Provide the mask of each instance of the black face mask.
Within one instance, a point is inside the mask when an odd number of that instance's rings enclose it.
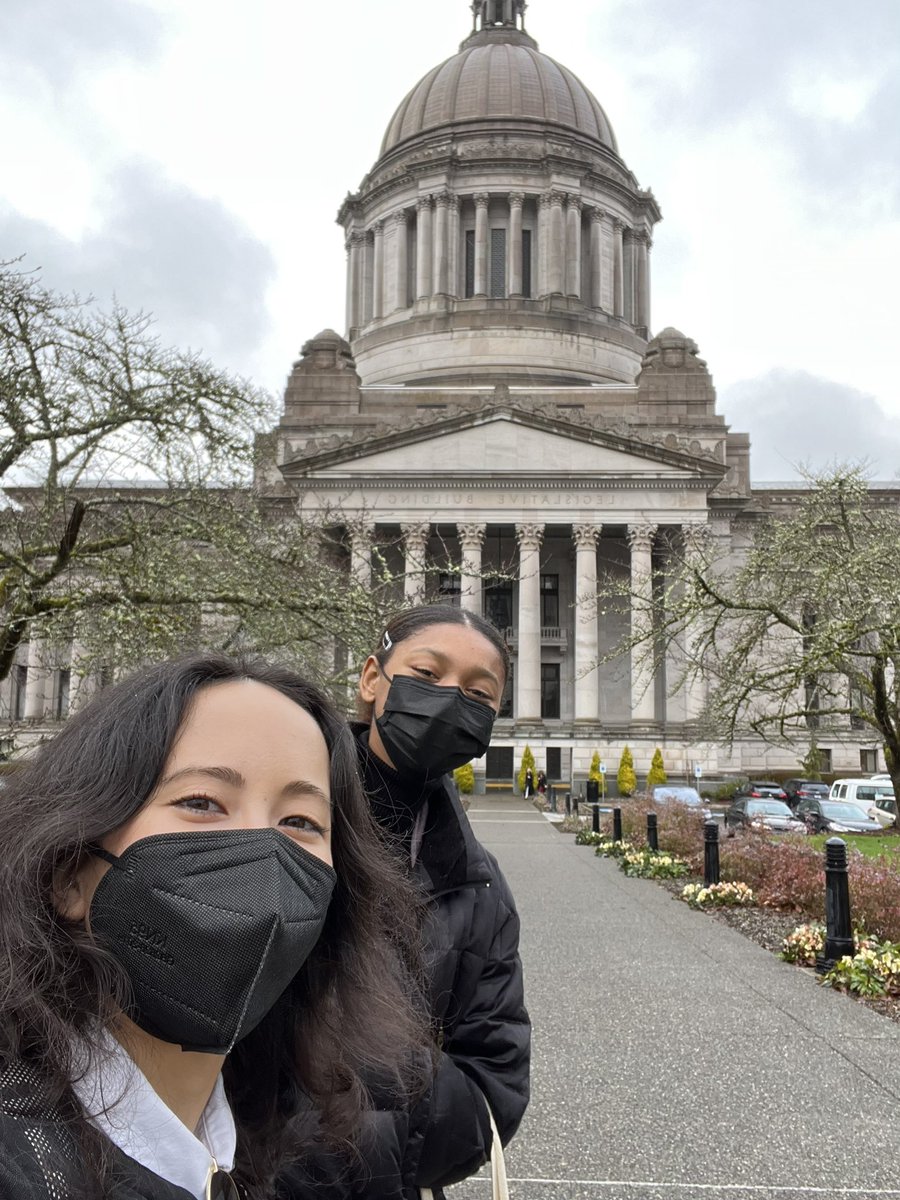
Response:
[[[128,1015],[147,1033],[191,1051],[225,1054],[262,1020],[303,965],[320,936],[336,879],[335,871],[275,828],[157,834],[136,841],[117,858],[96,847],[93,851],[112,865],[97,887],[90,906],[90,927],[95,939],[117,959],[130,977],[134,1004]]]
[[[446,687],[409,676],[395,675],[392,679],[385,675],[390,684],[382,715],[375,718],[375,724],[387,753],[399,774],[418,779],[439,777],[475,758],[483,756],[489,746],[495,714],[487,704],[468,698],[458,687]]]

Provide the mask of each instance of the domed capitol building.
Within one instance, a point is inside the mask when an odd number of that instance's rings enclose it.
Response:
[[[404,98],[388,123],[376,162],[339,211],[347,250],[347,336],[327,330],[307,342],[287,384],[274,461],[262,482],[288,487],[304,515],[342,513],[350,572],[366,586],[382,561],[403,581],[406,601],[443,599],[484,615],[507,634],[515,666],[491,749],[479,766],[487,782],[509,780],[527,742],[552,780],[583,779],[598,748],[613,772],[624,744],[630,745],[640,774],[659,745],[671,774],[701,766],[706,775],[797,768],[797,755],[748,741],[727,749],[695,740],[704,697],[699,683],[682,686],[674,650],[650,676],[641,655],[603,660],[627,633],[634,612],[597,613],[597,578],[613,572],[632,580],[635,591],[692,537],[710,538],[725,555],[740,556],[761,509],[779,501],[776,488],[750,489],[749,436],[731,430],[718,412],[711,375],[693,340],[672,327],[652,334],[650,253],[660,205],[627,168],[606,112],[581,80],[542,51],[525,26],[525,0],[477,0],[471,32],[454,55],[427,72]],[[836,770],[865,768],[872,741],[855,741],[849,732],[824,760]]]

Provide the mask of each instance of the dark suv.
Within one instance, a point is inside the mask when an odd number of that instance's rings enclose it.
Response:
[[[774,781],[765,781],[755,780],[742,785],[736,792],[734,799],[744,798],[761,799],[768,799],[786,801],[786,794],[781,784]]]
[[[824,799],[828,797],[830,789],[828,785],[817,781],[802,779],[789,779],[782,785],[787,798],[787,802],[792,810],[796,811],[799,803],[803,800]]]

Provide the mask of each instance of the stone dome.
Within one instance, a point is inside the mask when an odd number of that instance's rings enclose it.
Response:
[[[422,134],[468,122],[512,120],[559,126],[583,135],[617,153],[616,140],[609,120],[595,97],[571,71],[540,52],[532,38],[514,30],[480,32],[464,42],[461,51],[430,71],[407,95],[391,119],[381,147],[382,156],[401,143]]]

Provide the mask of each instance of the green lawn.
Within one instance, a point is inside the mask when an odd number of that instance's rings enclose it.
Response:
[[[874,835],[855,835],[850,833],[837,835],[829,834],[820,834],[809,837],[808,842],[818,849],[823,849],[828,838],[832,836],[839,836],[850,847],[854,847],[870,857],[877,857],[883,854],[894,855],[900,853],[900,835],[891,832],[880,836]]]

